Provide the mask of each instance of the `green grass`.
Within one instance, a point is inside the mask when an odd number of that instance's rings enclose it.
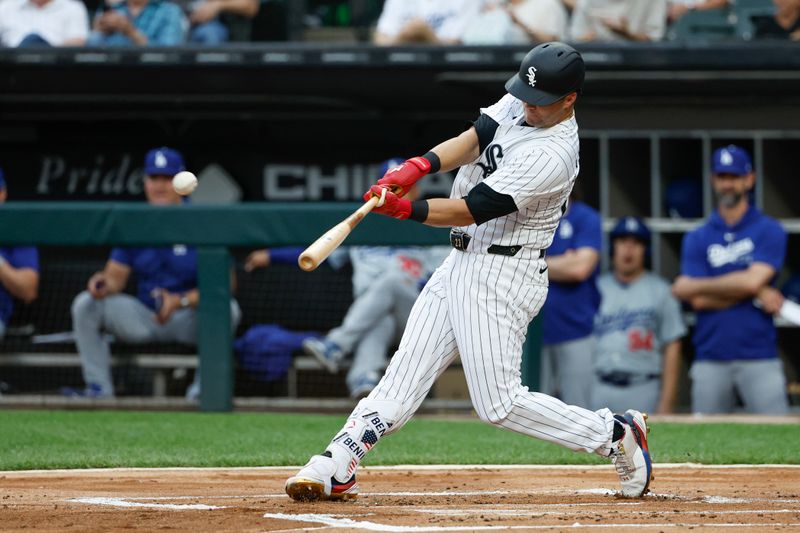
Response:
[[[322,415],[251,413],[224,414],[80,411],[0,411],[0,470],[107,467],[232,466],[296,465],[304,463],[310,455],[322,451],[331,437],[343,424],[344,416]],[[602,459],[589,454],[577,453],[474,421],[448,421],[436,419],[415,419],[401,431],[382,441],[368,457],[364,464],[584,464],[603,463]],[[656,462],[694,462],[711,464],[760,463],[800,463],[797,446],[800,441],[800,425],[712,424],[655,423],[650,438],[651,451]]]

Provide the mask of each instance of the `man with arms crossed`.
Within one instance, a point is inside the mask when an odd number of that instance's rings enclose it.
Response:
[[[733,410],[737,391],[748,411],[761,414],[785,414],[788,410],[785,375],[776,348],[776,331],[772,315],[778,312],[783,302],[782,294],[771,286],[783,263],[786,251],[787,234],[777,221],[765,215],[749,203],[749,193],[755,182],[750,156],[743,148],[732,145],[714,151],[712,162],[712,185],[717,198],[717,209],[705,224],[684,236],[682,248],[681,274],[673,283],[673,293],[697,310],[697,322],[693,337],[696,353],[690,373],[692,381],[692,409],[694,413],[727,413]]]

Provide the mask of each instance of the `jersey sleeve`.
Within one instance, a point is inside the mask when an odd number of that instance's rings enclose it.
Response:
[[[114,261],[128,266],[132,266],[132,255],[130,250],[126,248],[116,247],[118,248],[113,248],[110,255],[110,259]]]
[[[753,261],[767,263],[774,268],[776,272],[780,271],[783,265],[786,253],[787,243],[787,235],[785,231],[777,222],[770,225],[756,244],[753,256]]]
[[[581,221],[577,226],[573,225],[574,229],[574,248],[591,248],[595,250],[600,251],[602,247],[602,223],[599,213],[593,210],[586,209]]]
[[[39,270],[39,259],[38,250],[34,247],[16,247],[12,253],[9,262],[16,268],[27,268],[32,269],[38,272]]]
[[[485,108],[481,108],[480,112],[492,119],[499,124],[513,120],[514,116],[520,112],[521,112],[521,103],[512,94],[507,94],[498,101],[490,106]]]
[[[665,283],[661,291],[663,295],[662,305],[659,306],[660,312],[660,319],[658,329],[658,337],[662,345],[673,341],[682,337],[687,334],[687,329],[684,323],[679,302],[670,292],[669,288]]]
[[[479,152],[482,153],[493,140],[499,125],[497,122],[488,115],[482,113],[476,121],[470,124],[475,128],[479,143]]]
[[[535,203],[560,194],[569,183],[570,177],[561,160],[542,150],[536,150],[514,158],[506,162],[487,178],[483,182],[494,191],[511,197],[519,210],[529,207]]]
[[[706,255],[701,243],[697,232],[690,232],[685,235],[682,241],[681,254],[681,274],[692,277],[704,277],[708,275],[708,271]]]

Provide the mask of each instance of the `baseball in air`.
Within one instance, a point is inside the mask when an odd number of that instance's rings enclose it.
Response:
[[[192,193],[198,185],[198,181],[196,177],[192,172],[186,171],[182,171],[174,175],[172,182],[173,187],[176,192],[181,195],[188,195]]]

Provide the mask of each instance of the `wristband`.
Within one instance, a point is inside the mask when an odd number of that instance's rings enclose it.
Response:
[[[428,173],[433,174],[437,173],[441,168],[441,163],[439,158],[437,154],[432,151],[428,151],[425,155],[421,156],[430,163],[430,168]]]
[[[0,267],[1,267],[8,262],[6,260],[1,254],[0,257]]]
[[[410,213],[408,219],[418,222],[423,223],[427,220],[429,212],[429,204],[426,199],[425,200],[417,201],[411,202],[411,208]]]

